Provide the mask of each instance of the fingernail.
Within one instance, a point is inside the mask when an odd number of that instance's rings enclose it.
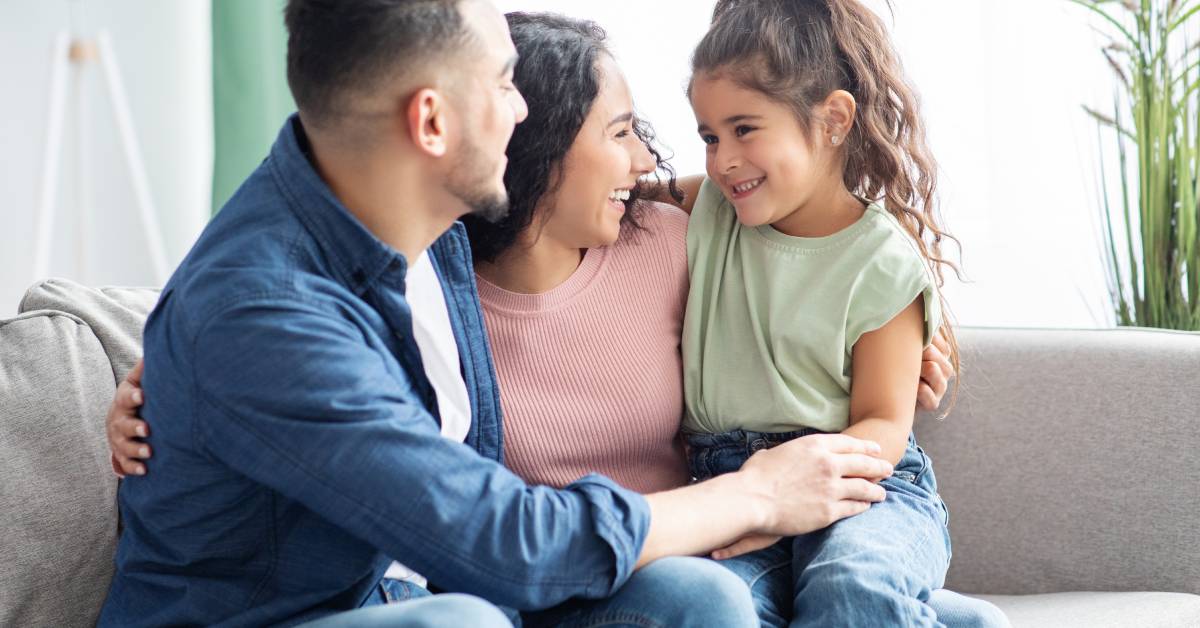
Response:
[[[139,457],[145,458],[149,457],[150,453],[148,447],[141,447],[139,450]]]
[[[136,428],[136,433],[141,437],[147,437],[147,431],[144,425],[138,425]]]
[[[144,467],[140,466],[135,469],[134,473],[140,476],[145,475],[146,471]]]
[[[132,401],[136,404],[140,405],[143,401],[141,392],[135,390],[131,395]]]

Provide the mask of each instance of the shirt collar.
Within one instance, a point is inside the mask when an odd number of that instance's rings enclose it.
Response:
[[[310,160],[311,148],[298,115],[292,114],[284,124],[270,152],[269,160],[272,173],[279,188],[288,200],[289,209],[298,217],[326,255],[342,282],[357,294],[363,294],[384,272],[397,271],[403,278],[407,271],[407,262],[401,253],[380,240],[346,209],[321,178]]]

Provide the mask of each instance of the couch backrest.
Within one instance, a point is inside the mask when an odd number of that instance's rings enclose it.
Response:
[[[947,586],[961,591],[1013,594],[1079,590],[1200,592],[1200,498],[1200,334],[1128,329],[1086,331],[967,329],[960,331],[964,366],[959,404],[943,423],[924,416],[917,423],[917,437],[933,460],[942,494],[949,507],[954,551]]]
[[[116,479],[109,466],[103,419],[118,382],[134,364],[140,352],[142,322],[157,298],[157,290],[90,289],[57,279],[34,286],[21,304],[22,315],[0,322],[0,461],[4,461],[0,506],[0,626],[93,626],[111,580],[117,534]]]

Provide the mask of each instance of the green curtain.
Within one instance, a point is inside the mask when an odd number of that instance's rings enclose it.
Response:
[[[212,200],[214,214],[266,156],[284,119],[295,109],[286,81],[286,34],[283,22],[284,0],[212,0],[214,129],[215,135]]]

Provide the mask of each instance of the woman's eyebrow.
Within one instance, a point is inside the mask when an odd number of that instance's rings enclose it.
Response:
[[[610,127],[617,124],[623,124],[628,122],[632,120],[634,116],[632,112],[626,112],[617,116],[609,122],[607,126]]]

